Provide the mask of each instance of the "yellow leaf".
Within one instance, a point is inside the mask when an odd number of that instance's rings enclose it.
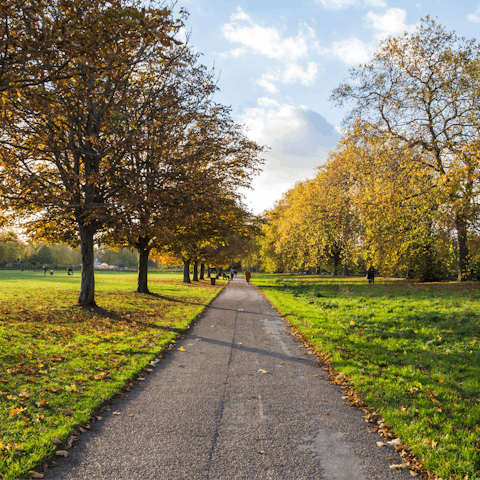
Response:
[[[351,324],[352,326],[356,324],[355,323],[352,319],[350,322],[350,326]]]
[[[184,346],[180,347],[180,351],[183,351],[181,352],[185,351],[184,347],[182,347]]]

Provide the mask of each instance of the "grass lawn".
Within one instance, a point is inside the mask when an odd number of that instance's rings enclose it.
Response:
[[[368,285],[364,278],[340,278],[317,276],[264,275],[255,274],[253,280],[288,321],[292,323],[317,350],[327,354],[334,369],[344,373],[354,385],[357,392],[369,408],[384,419],[385,427],[409,445],[428,471],[444,479],[480,480],[480,283],[459,283],[417,284],[398,279],[376,279],[375,285]]]
[[[220,280],[212,287],[208,281],[190,285],[182,284],[182,274],[149,273],[149,288],[155,295],[136,294],[136,273],[120,272],[96,272],[96,299],[103,312],[85,311],[76,306],[80,284],[80,274],[76,271],[73,277],[59,271],[53,276],[24,271],[0,271],[0,478],[11,479],[28,478],[33,467],[40,464],[62,446],[78,425],[88,423],[92,412],[113,395],[129,380],[133,378],[185,329],[227,283]],[[52,444],[52,438],[63,441],[60,445]]]

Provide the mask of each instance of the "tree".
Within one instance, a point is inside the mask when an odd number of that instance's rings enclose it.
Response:
[[[431,171],[437,182],[437,189],[448,193],[449,207],[453,213],[457,237],[458,263],[458,280],[466,279],[468,267],[468,251],[467,242],[469,223],[473,221],[475,213],[474,200],[478,194],[479,156],[477,150],[480,128],[478,113],[478,98],[480,90],[479,61],[479,48],[474,40],[467,41],[446,30],[427,17],[413,34],[384,40],[370,62],[351,71],[350,81],[343,83],[333,92],[332,99],[339,105],[350,105],[352,109],[344,122],[349,126],[357,124],[364,125],[377,135],[396,140],[416,152],[414,156],[426,171]]]
[[[5,97],[7,122],[0,141],[0,186],[5,199],[18,216],[30,217],[28,231],[47,238],[73,242],[79,234],[82,257],[82,276],[79,303],[86,308],[95,307],[94,290],[93,249],[95,234],[114,217],[117,210],[117,194],[122,185],[119,172],[124,164],[127,148],[136,132],[130,120],[133,104],[138,101],[142,69],[147,67],[152,58],[166,62],[174,44],[178,43],[173,37],[182,23],[173,19],[170,11],[165,8],[145,7],[141,8],[127,0],[89,0],[78,4],[59,0],[50,4],[54,16],[69,18],[68,28],[62,34],[62,40],[52,46],[54,58],[66,58],[70,69],[68,78],[50,78],[48,82],[30,86],[18,96],[10,92]]]

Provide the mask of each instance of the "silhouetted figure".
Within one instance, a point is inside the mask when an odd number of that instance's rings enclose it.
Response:
[[[369,283],[370,284],[374,284],[375,272],[375,270],[373,266],[372,266],[368,269],[367,274],[367,279]]]

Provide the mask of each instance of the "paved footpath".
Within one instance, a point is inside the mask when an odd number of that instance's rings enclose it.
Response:
[[[103,420],[92,424],[92,430],[82,435],[67,459],[62,459],[59,466],[49,470],[45,479],[117,479],[121,480],[230,479],[251,479],[400,480],[412,478],[407,470],[389,470],[389,465],[403,463],[393,447],[377,447],[376,442],[383,439],[370,431],[360,412],[346,405],[342,399],[342,389],[326,381],[327,372],[319,367],[315,355],[308,354],[305,348],[290,335],[290,330],[266,299],[252,286],[246,286],[243,278],[235,278],[192,327],[187,336],[177,343],[177,349],[165,357],[144,381],[124,398],[116,399],[110,411],[102,413]]]

